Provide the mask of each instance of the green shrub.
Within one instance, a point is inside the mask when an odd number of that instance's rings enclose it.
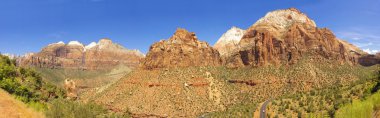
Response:
[[[298,118],[302,118],[302,112],[298,111],[297,116]]]
[[[253,117],[253,115],[252,113],[256,110],[257,104],[253,103],[246,103],[244,104],[240,103],[242,104],[237,104],[229,108],[225,111],[214,112],[206,114],[206,117],[209,117],[214,118],[214,117],[218,118],[223,117]]]
[[[300,101],[299,102],[299,106],[302,107],[304,106],[304,104],[302,100]]]
[[[31,69],[22,68],[14,66],[16,65],[14,60],[10,60],[8,57],[0,55],[0,87],[9,93],[15,96],[19,100],[30,105],[32,107],[38,110],[46,108],[45,102],[52,99],[59,98],[59,97],[63,98],[65,94],[63,90],[57,87],[43,81],[41,76],[38,73]]]
[[[101,106],[97,105],[93,103],[83,103],[76,101],[72,101],[64,99],[55,99],[57,100],[53,100],[49,105],[49,109],[46,113],[46,116],[50,118],[93,118],[103,116],[107,113],[106,109]]]
[[[43,111],[47,109],[47,105],[40,102],[29,102],[27,105],[32,108],[33,108],[38,111]]]
[[[377,93],[367,98],[366,100],[362,101],[353,101],[353,103],[351,104],[349,104],[340,108],[336,114],[335,114],[337,118],[357,117],[372,117],[372,114],[375,109],[376,109],[376,105],[380,104],[380,93]]]

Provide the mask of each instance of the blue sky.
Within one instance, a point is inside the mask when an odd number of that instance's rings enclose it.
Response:
[[[51,43],[62,41],[67,42],[71,40],[77,40],[85,44],[104,38],[109,38],[129,49],[138,49],[144,52],[148,51],[150,45],[162,39],[167,39],[173,34],[177,27],[185,28],[196,33],[199,39],[207,42],[213,45],[220,36],[232,26],[236,26],[245,29],[249,27],[268,12],[273,10],[294,7],[305,13],[312,19],[316,21],[318,27],[327,27],[332,30],[338,37],[346,40],[358,46],[363,49],[367,49],[371,51],[380,50],[380,0],[302,0],[200,0],[88,0],[0,0],[0,51],[3,53],[23,54],[27,52],[38,52],[43,47]]]

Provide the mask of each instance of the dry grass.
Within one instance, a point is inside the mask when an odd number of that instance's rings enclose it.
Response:
[[[43,114],[43,113],[35,111],[33,109],[26,107],[28,106],[20,101],[19,101],[14,98],[9,94],[3,90],[1,88],[0,91],[0,118],[42,118],[46,117]]]

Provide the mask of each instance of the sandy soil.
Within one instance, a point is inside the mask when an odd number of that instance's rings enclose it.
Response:
[[[0,118],[43,118],[45,117],[42,113],[34,111],[33,109],[27,107],[26,104],[25,104],[20,101],[16,100],[15,98],[5,91],[1,89],[0,90]]]

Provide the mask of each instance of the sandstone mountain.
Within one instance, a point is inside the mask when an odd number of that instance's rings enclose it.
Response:
[[[245,32],[246,31],[236,27],[233,27],[230,29],[220,37],[216,43],[215,42],[214,48],[218,50],[221,56],[227,55],[235,50],[239,47],[238,45]]]
[[[188,32],[187,30],[178,28],[172,37],[167,40],[162,40],[152,45],[145,59],[142,63],[143,68],[147,69],[175,67],[201,66],[217,66],[222,64],[222,61],[218,52],[218,51],[211,47],[208,43],[198,40],[194,32]]]
[[[167,40],[162,40],[152,45],[146,57],[141,63],[142,68],[137,69],[132,72],[92,98],[95,102],[106,106],[109,110],[120,113],[129,111],[133,117],[196,117],[203,116],[207,117],[214,112],[219,113],[225,112],[226,114],[218,115],[209,117],[239,117],[250,116],[257,105],[251,103],[261,103],[271,98],[296,93],[306,92],[316,89],[328,88],[334,86],[337,82],[348,83],[359,80],[363,72],[360,66],[339,65],[338,63],[357,63],[357,58],[365,53],[355,46],[337,38],[330,30],[317,28],[316,24],[304,14],[295,9],[289,9],[270,12],[246,31],[237,28],[233,28],[225,33],[215,45],[215,49],[211,47],[205,42],[199,41],[194,33],[181,29],[177,29],[173,36]],[[232,69],[224,67],[207,68],[201,66],[216,66],[223,65],[223,60],[227,64],[235,67],[248,66],[260,66],[274,64],[295,64],[290,66],[281,66],[277,69],[265,66],[259,69],[245,68]]]
[[[320,58],[324,58],[338,61],[343,63],[347,62],[353,64],[358,62],[358,57],[365,53],[358,48],[348,43],[337,38],[333,33],[333,32],[326,28],[318,28],[314,21],[310,19],[307,15],[294,8],[273,11],[268,13],[249,28],[246,31],[239,44],[240,49],[234,52],[231,56],[226,59],[226,65],[233,67],[237,67],[249,65],[257,66],[268,65],[293,64],[303,57],[309,55],[317,59]]]
[[[94,42],[86,46],[81,43],[77,41],[72,41],[67,44],[60,42],[48,45],[49,46],[42,48],[41,52],[33,54],[33,53],[28,54],[18,60],[19,66],[28,66],[48,68],[60,68],[83,69],[88,69],[92,70],[97,69],[104,69],[111,68],[117,65],[122,64],[132,67],[138,66],[139,60],[143,58],[145,54],[143,54],[137,50],[129,50],[119,45],[114,43],[109,39],[102,39],[97,43]]]

